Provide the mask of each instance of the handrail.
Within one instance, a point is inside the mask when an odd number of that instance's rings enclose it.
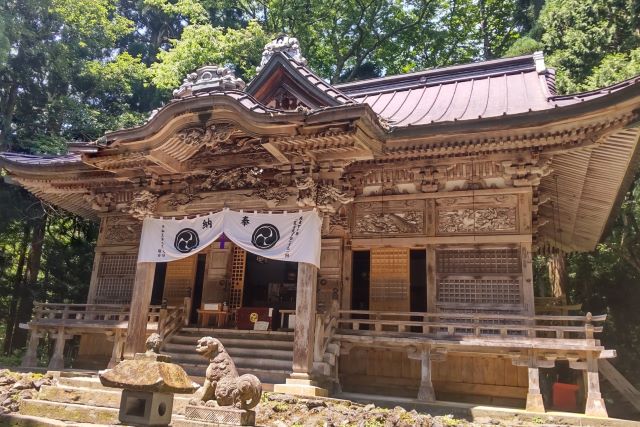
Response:
[[[529,315],[511,315],[479,313],[423,312],[390,312],[359,310],[340,310],[337,322],[341,332],[360,331],[367,331],[375,333],[401,333],[439,336],[462,336],[512,338],[533,338],[578,339],[594,341],[594,333],[602,332],[603,327],[594,325],[605,321],[606,315],[593,316],[590,312],[583,316]],[[366,330],[360,327],[367,324]]]
[[[336,307],[333,307],[324,313],[316,315],[316,324],[314,346],[314,361],[319,362],[323,360],[324,355],[338,325],[338,320],[339,312]]]
[[[87,323],[113,323],[128,322],[130,311],[129,305],[104,304],[76,304],[50,303],[34,302],[34,310],[31,322],[32,324],[58,322],[69,325]],[[158,323],[160,319],[160,314],[162,307],[158,305],[149,306],[148,323]]]
[[[189,302],[186,300],[191,298],[186,297],[184,302],[182,305],[174,307],[161,308],[159,313],[158,328],[158,333],[164,343],[166,340],[182,328],[185,323],[185,320],[188,315],[187,307],[189,306]]]

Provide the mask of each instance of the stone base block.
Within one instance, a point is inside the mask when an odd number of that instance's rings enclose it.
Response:
[[[545,409],[542,395],[539,393],[528,393],[526,401],[526,410],[532,412],[539,412],[544,413]]]
[[[239,409],[232,407],[214,407],[187,405],[185,409],[185,420],[192,421],[202,422],[215,425],[228,426],[255,426],[255,411]]]
[[[279,393],[307,396],[316,397],[328,397],[328,390],[317,386],[316,381],[294,378],[288,378],[285,384],[278,384],[274,385],[274,392]]]
[[[173,406],[173,394],[135,391],[125,389],[122,393],[119,415],[119,420],[124,424],[131,424],[147,426],[166,426],[171,422],[171,418]]]

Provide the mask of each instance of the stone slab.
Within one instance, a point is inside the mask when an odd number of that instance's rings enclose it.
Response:
[[[106,424],[108,425],[119,424],[118,415],[118,410],[113,408],[87,406],[80,404],[74,404],[54,402],[36,399],[30,399],[21,401],[19,410],[22,415],[26,415],[68,421],[97,424]]]
[[[301,384],[294,382],[290,382],[291,379],[287,379],[287,384],[278,384],[274,385],[274,392],[279,393],[296,395],[300,396],[321,397],[328,397],[328,390],[320,387],[308,384]]]
[[[231,407],[213,407],[189,405],[185,408],[185,420],[209,423],[216,425],[251,426],[255,426],[255,412],[251,410],[238,409]]]

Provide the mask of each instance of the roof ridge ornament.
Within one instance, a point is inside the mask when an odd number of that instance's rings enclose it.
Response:
[[[233,71],[229,68],[225,66],[210,65],[206,65],[187,75],[181,86],[173,91],[174,98],[183,98],[199,92],[225,91],[232,90],[243,90],[246,85],[242,79],[236,77]]]
[[[297,38],[288,36],[284,34],[281,34],[275,39],[265,45],[260,65],[255,69],[258,73],[261,71],[275,53],[280,52],[286,53],[289,57],[299,64],[304,66],[307,65],[307,60],[302,55],[299,42]]]

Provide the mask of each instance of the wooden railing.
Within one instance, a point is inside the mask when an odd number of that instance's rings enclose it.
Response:
[[[333,337],[334,332],[337,325],[337,312],[328,311],[325,313],[316,315],[316,322],[314,342],[314,362],[321,362],[326,351],[328,345]]]
[[[164,343],[170,337],[177,332],[188,322],[188,318],[190,311],[190,298],[186,297],[182,306],[161,308],[159,313],[158,328],[158,333],[163,341]]]
[[[41,324],[54,324],[62,326],[85,325],[91,324],[109,326],[117,325],[123,322],[128,322],[130,309],[128,305],[104,304],[78,304],[46,303],[36,302],[34,305],[34,310],[31,323],[34,325]],[[158,305],[149,306],[148,323],[159,323],[161,314],[162,307]]]
[[[584,316],[527,315],[450,313],[444,312],[433,313],[413,312],[383,312],[356,310],[339,310],[340,315],[337,321],[339,333],[365,333],[382,334],[386,333],[423,335],[433,337],[462,337],[467,336],[493,338],[541,338],[594,340],[594,333],[602,332],[602,326],[596,325],[606,321],[606,315],[593,316],[590,312]]]

